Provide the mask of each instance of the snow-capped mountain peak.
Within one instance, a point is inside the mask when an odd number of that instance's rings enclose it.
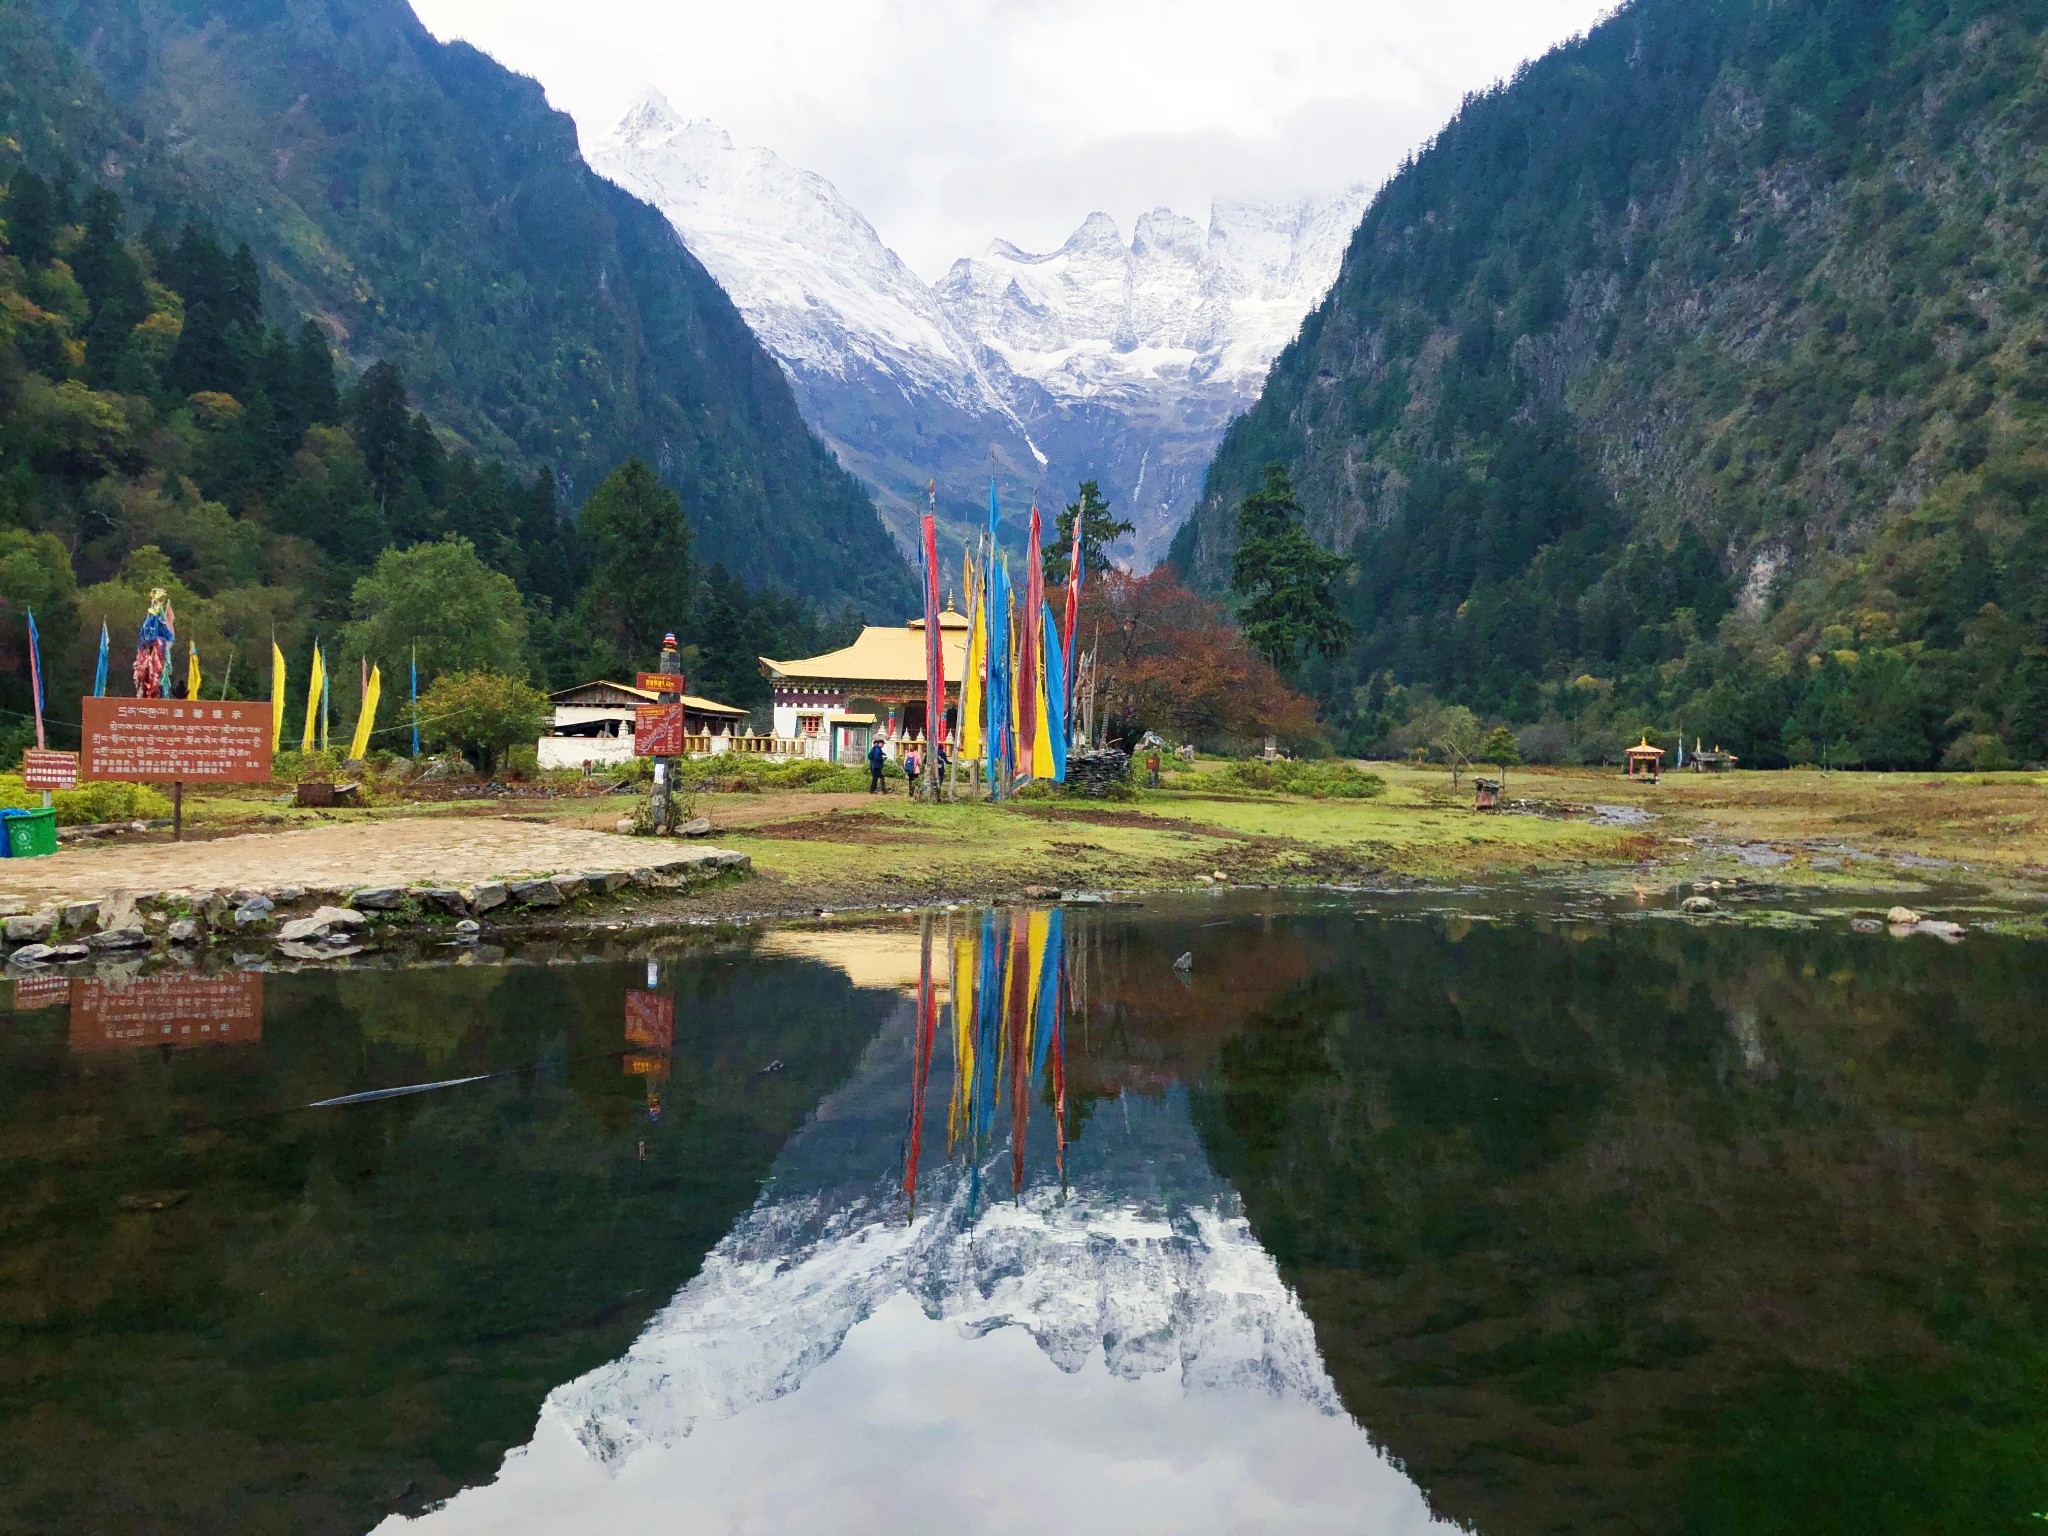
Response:
[[[993,452],[1007,502],[1061,506],[1088,477],[1140,528],[1127,559],[1142,568],[1154,562],[1199,491],[1202,473],[1230,418],[1255,399],[1269,365],[1328,287],[1367,199],[1360,188],[1323,202],[1216,202],[1206,225],[1163,206],[1140,215],[1128,243],[1110,213],[1092,211],[1056,250],[1036,253],[996,238],[979,257],[961,258],[935,286],[919,279],[831,183],[760,148],[739,148],[715,123],[686,119],[657,91],[648,91],[587,154],[594,168],[662,210],[789,374],[807,418],[874,493],[885,517],[907,543],[929,478],[940,481],[942,505],[963,521],[978,519]]]

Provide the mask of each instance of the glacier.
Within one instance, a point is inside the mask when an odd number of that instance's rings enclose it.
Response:
[[[871,492],[890,529],[906,546],[935,479],[942,512],[956,529],[977,520],[993,472],[1013,510],[1037,500],[1050,516],[1089,477],[1138,529],[1116,555],[1135,570],[1155,564],[1200,492],[1202,476],[1228,422],[1256,399],[1270,364],[1329,289],[1369,197],[1361,186],[1326,199],[1274,203],[1216,200],[1206,225],[1162,207],[1140,216],[1127,243],[1111,216],[1092,213],[1057,251],[1033,254],[1000,239],[926,284],[828,181],[761,148],[740,148],[715,124],[682,118],[657,91],[648,93],[585,152],[594,169],[661,210],[787,372],[806,418]]]

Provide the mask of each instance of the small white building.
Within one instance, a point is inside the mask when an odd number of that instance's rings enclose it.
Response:
[[[555,709],[551,730],[537,742],[539,769],[614,766],[634,757],[634,722],[637,708],[671,701],[675,697],[616,682],[599,680],[557,691],[548,696]],[[679,697],[685,711],[686,735],[702,742],[701,752],[721,752],[737,735],[747,710],[686,694]]]

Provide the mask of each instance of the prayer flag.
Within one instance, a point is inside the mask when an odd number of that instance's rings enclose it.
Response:
[[[317,642],[314,648],[303,735],[300,749],[303,754],[315,751],[321,700],[326,686],[324,660]]]
[[[1068,659],[1064,654],[1060,634],[1048,605],[1045,612],[1045,673],[1048,681],[1045,692],[1047,720],[1041,737],[1046,741],[1050,767],[1049,776],[1057,783],[1064,783],[1069,740],[1068,713],[1069,698],[1062,681],[1071,677]]]
[[[187,699],[196,699],[200,696],[201,678],[201,669],[196,650],[196,641],[188,640],[188,666],[185,695]]]
[[[284,655],[273,636],[271,701],[273,716],[272,745],[273,755],[278,750],[282,733],[288,685],[288,670]]]
[[[963,762],[981,755],[984,732],[983,712],[985,692],[984,672],[987,662],[985,629],[986,605],[979,577],[970,558],[962,563],[969,608],[968,642],[961,685],[958,753]]]
[[[421,745],[418,718],[418,681],[416,651],[416,646],[411,658],[412,749],[412,755],[415,759],[419,757],[421,750]]]
[[[353,760],[362,760],[366,754],[381,693],[381,668],[373,667],[370,671],[348,757]]]
[[[93,690],[93,697],[104,697],[109,663],[110,641],[108,626],[103,619]]]
[[[39,649],[39,637],[32,609],[27,612],[27,625],[31,656],[32,694],[35,713],[36,745],[39,750],[46,749],[43,697]]]

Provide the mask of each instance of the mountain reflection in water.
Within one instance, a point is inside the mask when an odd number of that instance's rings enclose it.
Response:
[[[192,993],[97,995],[74,1017],[68,987],[16,986],[0,1061],[0,1531],[340,1533],[423,1531],[1406,1531],[1444,1522],[1490,1534],[2001,1531],[2048,1510],[2048,1306],[2037,1278],[2048,1247],[2048,946],[1975,932],[1957,946],[1852,933],[1843,919],[1774,932],[1626,910],[1568,915],[1542,903],[1273,893],[1150,902],[1143,909],[955,915],[917,923],[779,931],[663,958],[536,953],[519,965],[264,976],[224,1043],[180,1049]],[[311,1111],[315,1100],[464,1078],[466,1086]]]
[[[1346,1415],[1317,1354],[1313,1329],[1202,1152],[1182,1085],[1102,1105],[1070,1147],[1065,1067],[1069,1016],[1088,1014],[1086,954],[1068,955],[1063,912],[1003,912],[896,934],[913,995],[875,1037],[852,1080],[826,1100],[780,1158],[766,1192],[623,1358],[551,1393],[533,1444],[509,1458],[495,1485],[467,1492],[416,1524],[422,1531],[1301,1531],[1406,1533],[1436,1527],[1421,1494]],[[819,935],[821,955],[845,946],[843,935]]]

